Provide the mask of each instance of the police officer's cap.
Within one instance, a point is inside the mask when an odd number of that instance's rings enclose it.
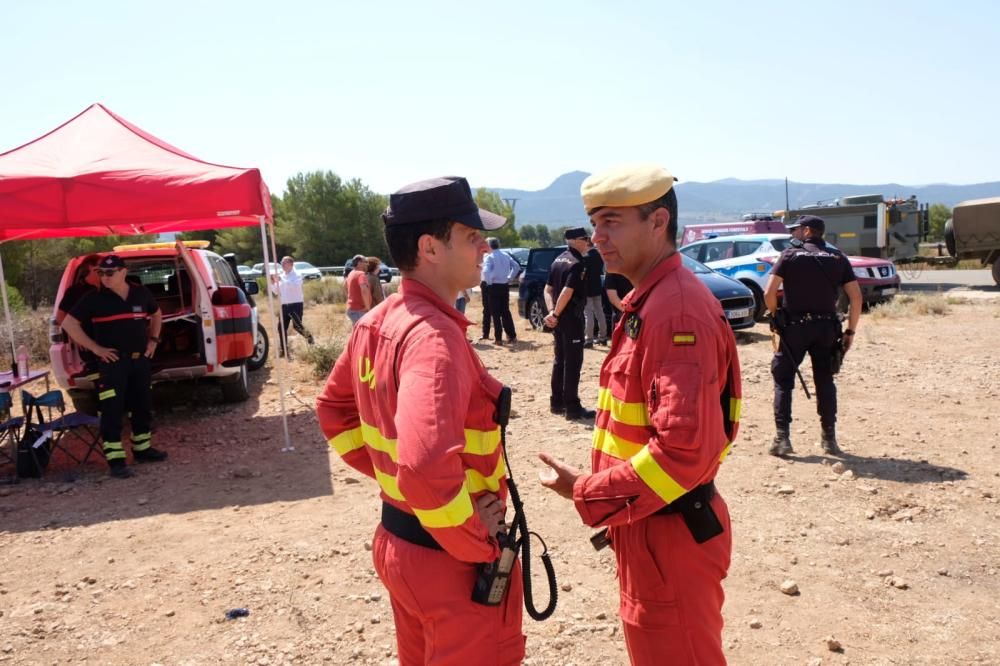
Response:
[[[654,164],[635,164],[615,168],[607,171],[589,176],[581,185],[581,194],[587,214],[591,215],[602,207],[622,207],[637,206],[657,200],[669,192],[677,179],[661,166]]]
[[[498,229],[505,224],[507,218],[479,208],[472,195],[470,186],[465,178],[449,176],[421,181],[407,185],[390,195],[389,206],[383,214],[382,218],[386,226],[426,222],[436,220],[456,221],[470,227],[486,230]]]
[[[579,239],[585,239],[589,237],[589,235],[586,230],[582,227],[578,227],[574,228],[569,228],[565,230],[564,235],[564,239],[568,240]]]
[[[813,229],[821,233],[825,233],[825,221],[820,217],[812,215],[807,215],[798,217],[793,224],[788,226],[789,230],[800,227],[804,227]]]
[[[98,265],[99,268],[108,269],[125,268],[126,265],[123,259],[119,256],[114,254],[104,256],[99,262]]]

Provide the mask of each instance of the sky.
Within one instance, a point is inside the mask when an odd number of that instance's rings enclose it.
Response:
[[[46,133],[96,101],[158,137],[209,162],[259,167],[273,192],[281,193],[289,176],[324,169],[387,194],[409,182],[441,175],[465,175],[473,185],[538,190],[569,170],[596,171],[629,161],[659,162],[684,181],[778,178],[823,183],[967,184],[1000,180],[1000,38],[1000,3],[983,1],[695,2],[638,1],[506,2],[341,2],[173,1],[168,3],[101,1],[6,1],[0,50],[0,153]]]

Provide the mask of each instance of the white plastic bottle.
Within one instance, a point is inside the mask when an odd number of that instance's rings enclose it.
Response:
[[[28,365],[28,351],[24,345],[19,345],[16,351],[17,375],[22,378],[27,377],[29,372]]]

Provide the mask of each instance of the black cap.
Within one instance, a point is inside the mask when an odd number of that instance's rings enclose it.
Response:
[[[811,228],[821,233],[825,232],[825,222],[822,218],[812,215],[807,215],[805,216],[800,216],[793,224],[788,227],[790,229],[797,227],[806,227]]]
[[[472,195],[470,186],[465,178],[450,176],[421,181],[408,185],[390,195],[389,206],[382,216],[385,225],[409,224],[441,219],[460,222],[470,227],[486,230],[498,229],[506,223],[507,218],[479,208]]]
[[[582,227],[568,228],[564,233],[564,239],[568,240],[579,239],[584,239],[589,238],[589,233]]]
[[[104,256],[99,262],[97,267],[107,269],[120,268],[126,268],[126,263],[122,260],[120,256],[113,254]]]

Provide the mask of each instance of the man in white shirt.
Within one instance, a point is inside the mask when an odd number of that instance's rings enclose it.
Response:
[[[497,238],[491,237],[486,240],[492,252],[485,256],[481,273],[483,281],[487,284],[489,305],[496,345],[503,345],[502,332],[506,332],[510,343],[516,342],[516,333],[509,305],[510,281],[518,275],[521,271],[520,265],[508,254],[500,250],[500,242]]]
[[[302,321],[304,296],[303,291],[303,278],[294,269],[294,259],[290,256],[286,256],[281,259],[281,266],[284,272],[280,277],[272,275],[271,292],[279,297],[281,303],[282,323],[279,332],[280,356],[285,356],[287,347],[286,342],[289,323],[293,325],[296,331],[306,339],[310,345],[314,344],[314,339],[312,335],[304,326]]]

